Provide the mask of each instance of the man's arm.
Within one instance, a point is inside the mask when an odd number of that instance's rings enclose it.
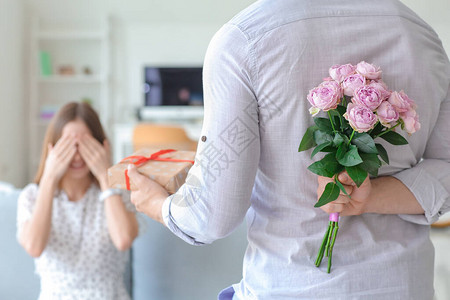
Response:
[[[242,222],[250,205],[250,200],[260,156],[260,143],[258,121],[258,103],[253,91],[252,72],[254,72],[252,56],[249,50],[249,43],[246,37],[235,25],[225,25],[215,36],[208,47],[203,70],[204,104],[204,116],[202,132],[203,138],[199,142],[194,165],[190,170],[185,183],[177,192],[166,199],[166,194],[147,179],[138,177],[138,183],[132,168],[129,172],[130,179],[138,186],[138,190],[132,192],[131,200],[140,211],[159,221],[163,218],[164,224],[175,234],[187,242],[198,245],[212,242],[228,235]]]
[[[341,216],[352,215],[359,215],[363,213],[394,214],[407,214],[411,215],[418,214],[424,214],[424,210],[417,200],[412,192],[399,180],[391,176],[385,176],[372,179],[366,178],[362,185],[358,188],[351,178],[345,172],[339,175],[339,180],[346,188],[346,190],[350,197],[347,196],[342,192],[337,200],[323,206],[322,209],[328,213],[339,212]],[[320,176],[318,180],[319,185],[318,190],[318,195],[321,195],[327,183],[333,180],[329,178]]]

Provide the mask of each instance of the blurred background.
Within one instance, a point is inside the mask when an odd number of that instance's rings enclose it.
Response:
[[[113,147],[114,163],[132,153],[137,146],[148,143],[156,146],[169,144],[179,148],[194,149],[200,134],[203,113],[201,83],[202,64],[209,41],[220,27],[242,9],[255,1],[249,0],[206,1],[164,0],[0,0],[0,177],[0,215],[0,271],[0,299],[35,299],[39,289],[31,260],[15,242],[15,200],[18,192],[34,177],[39,159],[44,131],[54,113],[65,103],[71,101],[85,101],[91,103],[99,113]],[[246,246],[245,224],[229,237],[210,246],[198,248],[186,245],[160,226],[147,219],[147,230],[135,243],[127,281],[135,299],[214,299],[221,288],[240,281],[242,258]],[[446,0],[423,1],[419,0],[403,0],[405,4],[416,12],[436,30],[448,53],[450,50],[450,2]],[[432,229],[432,238],[436,248],[436,277],[437,299],[450,299],[450,259],[446,254],[450,249],[450,234],[448,227]],[[21,290],[26,286],[33,291],[27,294]],[[160,136],[170,137],[171,141],[158,138]],[[190,297],[179,298],[184,294]]]

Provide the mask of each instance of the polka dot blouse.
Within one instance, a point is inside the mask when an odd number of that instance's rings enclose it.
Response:
[[[35,259],[35,269],[41,280],[41,292],[39,300],[87,299],[94,300],[126,300],[130,299],[124,284],[123,276],[129,255],[128,251],[120,252],[115,248],[109,235],[104,207],[104,203],[99,201],[100,188],[96,185],[92,184],[82,199],[75,202],[70,201],[64,191],[57,192],[53,201],[52,224],[48,243],[41,256]],[[18,202],[17,228],[19,233],[24,223],[31,217],[38,193],[38,185],[29,183],[20,194]],[[129,200],[129,193],[123,197],[126,208],[130,211],[135,211],[134,207]]]

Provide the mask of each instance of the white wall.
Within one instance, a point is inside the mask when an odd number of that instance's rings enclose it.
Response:
[[[134,116],[136,108],[142,105],[143,100],[141,92],[143,80],[143,65],[202,65],[205,52],[208,44],[214,33],[227,21],[238,12],[256,0],[229,0],[225,1],[209,0],[131,0],[127,1],[113,0],[100,0],[96,1],[84,0],[75,1],[65,0],[44,0],[38,1],[26,0],[31,12],[45,19],[65,18],[69,19],[86,18],[96,18],[106,15],[110,17],[112,43],[111,48],[113,58],[111,68],[112,74],[112,95],[113,117],[119,122],[131,120]]]
[[[448,55],[450,55],[450,0],[434,0],[430,1],[418,0],[401,0],[402,2],[414,11],[430,25],[436,32],[439,36]]]
[[[29,52],[24,41],[24,26],[28,26],[27,19],[34,14],[46,19],[85,18],[98,18],[105,15],[112,16],[112,43],[111,48],[113,60],[111,64],[112,77],[111,104],[114,108],[113,113],[117,121],[128,121],[141,100],[140,85],[142,81],[142,64],[178,64],[182,65],[201,64],[209,41],[216,30],[236,13],[255,0],[94,0],[38,0],[0,0],[0,39],[2,43],[2,55],[0,55],[0,134],[0,180],[11,182],[20,187],[31,179],[26,173],[27,151],[40,151],[40,149],[27,149],[27,131],[22,121],[24,116],[28,116],[26,109],[27,100],[28,74],[22,70]],[[450,0],[423,1],[419,0],[403,0],[403,2],[414,10],[434,28],[441,38],[446,49],[450,53]]]
[[[0,181],[6,181],[18,185],[22,184],[27,164],[25,151],[27,137],[25,131],[27,119],[25,111],[24,96],[24,65],[23,61],[24,39],[24,8],[22,0],[0,0],[0,39],[1,43],[0,66]]]

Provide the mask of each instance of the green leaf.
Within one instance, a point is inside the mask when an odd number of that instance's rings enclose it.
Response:
[[[333,122],[336,130],[337,128],[337,130],[341,127],[341,123],[339,113],[338,115],[333,117]]]
[[[357,146],[359,150],[365,153],[377,154],[378,152],[373,139],[369,134],[365,133],[355,133],[355,134],[351,142],[353,144]]]
[[[381,133],[384,127],[380,122],[377,122],[376,126],[370,131],[370,136],[373,138],[380,133]]]
[[[342,143],[338,148],[336,153],[336,157],[337,161],[341,160],[344,157],[348,150],[348,147],[346,143]]]
[[[378,144],[375,144],[377,148],[379,154],[381,158],[384,161],[388,164],[389,164],[389,159],[388,154],[386,150],[382,145],[377,143]]]
[[[347,108],[346,107],[342,105],[338,105],[336,110],[337,110],[340,115],[343,116],[346,112]]]
[[[333,131],[331,123],[329,119],[325,118],[316,117],[315,119],[314,117],[314,121],[317,126],[320,130],[328,133],[332,133]]]
[[[316,144],[314,140],[314,132],[318,130],[318,127],[315,125],[311,126],[306,130],[306,131],[303,137],[299,146],[298,152],[301,152],[309,149],[315,146]]]
[[[343,142],[344,144],[344,139],[341,134],[337,133],[336,133],[333,140],[333,144],[337,147],[339,147]]]
[[[334,126],[335,129],[339,129],[341,125],[341,121],[340,120],[341,116],[339,112],[335,109],[328,111],[330,114],[332,118]]]
[[[393,131],[390,131],[380,136],[380,138],[382,138],[388,142],[394,145],[404,145],[408,144],[408,142],[404,137],[397,133]]]
[[[336,149],[333,145],[329,145],[331,146],[328,146],[322,149],[321,152],[335,152],[336,150]]]
[[[331,178],[342,170],[342,166],[337,162],[335,156],[335,151],[324,156],[324,158],[310,165],[308,168],[310,171],[318,175],[327,177]]]
[[[381,162],[378,158],[378,154],[373,154],[361,153],[360,155],[363,160],[363,164],[358,165],[366,171],[371,175],[374,176],[378,176],[378,171],[381,166]]]
[[[337,175],[335,179],[335,184],[338,185],[338,186],[343,193],[349,197],[351,196],[347,193],[347,192],[342,184],[337,178]]]
[[[338,185],[337,185],[333,182],[329,182],[326,186],[324,191],[318,201],[314,206],[315,207],[320,207],[328,203],[337,199],[340,193],[339,190],[340,190]]]
[[[344,131],[349,125],[348,121],[343,117],[343,115],[346,111],[346,109],[344,106],[340,105],[334,110],[332,110],[334,117],[335,121],[334,121],[336,125],[335,126],[336,129],[341,129],[339,130]]]
[[[363,161],[358,153],[358,148],[354,145],[350,145],[348,151],[341,157],[337,158],[338,162],[342,165],[348,167],[355,166],[363,162]]]
[[[354,166],[350,167],[346,167],[345,169],[352,180],[356,183],[357,187],[361,187],[360,186],[364,181],[368,175],[368,172],[362,169],[361,167],[357,166]]]
[[[318,130],[314,132],[314,139],[316,144],[319,145],[328,142],[332,142],[334,137],[330,134],[319,129],[320,130]]]
[[[325,148],[333,144],[331,143],[333,142],[325,142],[325,143],[318,145],[313,151],[311,155],[311,158],[319,152],[323,150]]]

